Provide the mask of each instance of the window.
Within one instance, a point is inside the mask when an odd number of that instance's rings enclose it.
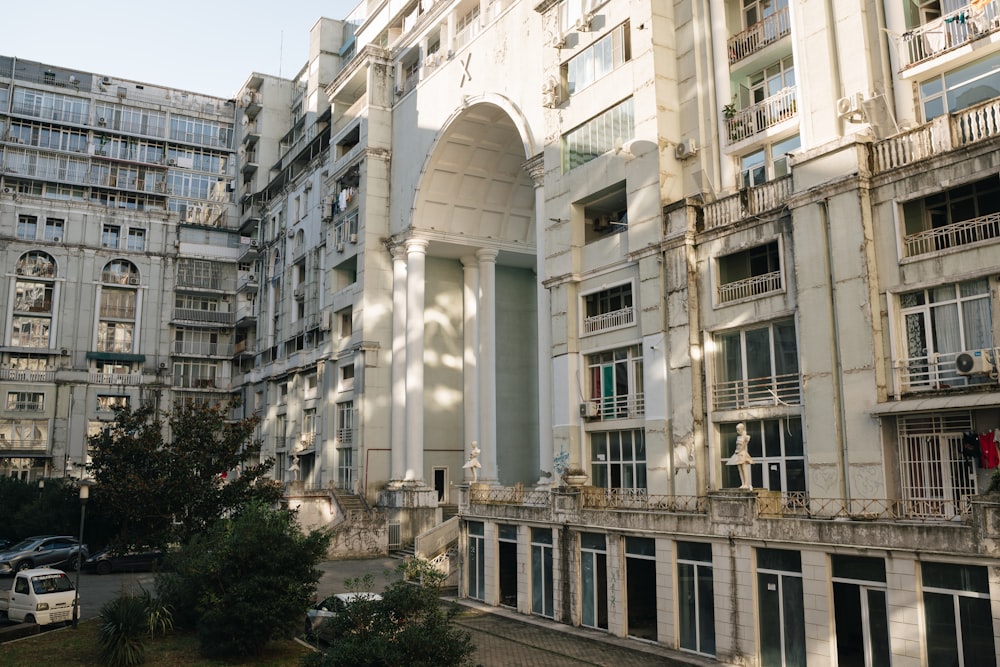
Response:
[[[47,218],[45,224],[44,237],[46,241],[55,242],[60,242],[64,239],[63,232],[64,221],[61,219]]]
[[[50,282],[42,282],[19,280],[15,281],[15,291],[14,312],[24,313],[52,314],[52,304],[54,285]]]
[[[717,297],[720,304],[743,300],[779,291],[783,288],[780,247],[777,240],[767,244],[717,258],[716,262],[719,278],[719,287],[717,291]]]
[[[587,356],[588,373],[590,381],[589,398],[594,414],[587,414],[603,420],[634,418],[641,417],[644,413],[643,370],[643,360],[640,346],[636,345]]]
[[[553,535],[551,529],[531,527],[530,531],[531,541],[530,547],[531,559],[531,613],[550,618],[554,618],[553,560]]]
[[[100,321],[98,325],[97,351],[113,353],[131,353],[133,349],[134,324],[122,322],[108,322]]]
[[[353,363],[340,367],[341,377],[341,389],[346,390],[353,389],[355,373],[355,369]]]
[[[962,455],[962,435],[973,430],[972,416],[967,413],[943,413],[939,415],[901,417],[898,426],[899,471],[905,513],[907,517],[948,519],[965,513],[970,497],[977,494],[977,479],[974,462]]]
[[[714,595],[712,556],[711,543],[677,542],[677,569],[678,623],[679,643],[680,649],[712,656],[715,654]]]
[[[716,333],[714,337],[716,377],[712,387],[713,406],[716,411],[768,405],[796,405],[800,403],[800,385],[796,334],[794,320],[788,319],[735,331]]]
[[[467,44],[478,34],[480,27],[479,17],[480,15],[480,8],[478,3],[473,8],[457,20],[455,27],[455,49],[461,48]]]
[[[174,386],[180,388],[217,388],[216,376],[218,368],[214,362],[191,361],[174,362]]]
[[[20,240],[25,240],[34,241],[37,236],[37,216],[19,215],[16,230],[16,237]]]
[[[301,447],[306,448],[314,446],[316,433],[316,412],[315,408],[303,410],[303,417],[301,439]]]
[[[593,333],[635,324],[635,316],[631,283],[621,285],[586,295],[584,307],[584,322],[583,333]]]
[[[632,489],[643,490],[647,489],[646,450],[643,429],[620,431],[596,431],[590,433],[592,478],[594,487],[610,489]]]
[[[337,480],[338,488],[349,491],[353,493],[356,491],[354,483],[354,466],[353,464],[354,452],[352,447],[339,447],[337,450],[337,464],[338,476]]]
[[[961,110],[1000,96],[1000,54],[996,53],[954,70],[943,73],[920,83],[919,88],[925,122],[936,117]],[[960,134],[969,131],[963,124]]]
[[[582,626],[608,630],[607,563],[606,536],[602,534],[590,533],[580,533],[581,580],[581,622]]]
[[[15,347],[44,348],[49,348],[49,340],[50,320],[46,318],[34,318],[14,316],[12,325],[11,345]]]
[[[146,233],[144,229],[139,229],[129,228],[128,233],[126,247],[127,250],[140,252],[145,250],[145,239]]]
[[[353,317],[352,310],[349,308],[339,312],[340,332],[341,338],[349,338],[353,332]]]
[[[955,362],[957,355],[965,350],[977,350],[993,347],[992,310],[989,278],[983,277],[959,283],[950,283],[927,289],[903,293],[899,297],[905,349],[904,383],[911,389],[916,387],[939,388],[943,385],[948,386],[964,385],[977,378],[958,374]]]
[[[767,182],[779,179],[789,175],[788,154],[801,147],[800,137],[796,135],[789,138],[766,146],[740,158],[741,187],[746,188],[760,186]]]
[[[48,420],[42,419],[37,420],[27,419],[0,419],[0,450],[31,452],[46,452],[48,448]]]
[[[349,444],[353,442],[354,425],[354,416],[353,401],[346,401],[337,404],[337,437],[339,442],[343,444]]]
[[[831,555],[831,561],[838,664],[862,667],[889,667],[891,663],[889,636],[885,562],[881,559],[868,557]]]
[[[567,133],[562,137],[562,171],[567,172],[596,158],[633,139],[634,135],[633,100],[629,98]]]
[[[798,552],[773,549],[758,549],[756,553],[758,606],[757,615],[762,621],[759,625],[760,667],[795,667],[807,664],[806,653],[801,557]]]
[[[125,395],[98,395],[96,409],[100,412],[113,412],[118,409],[127,409],[129,405],[129,397]]]
[[[138,285],[139,281],[139,273],[135,265],[130,262],[122,260],[114,260],[106,265],[103,270],[101,278],[102,282],[106,283],[122,285]]]
[[[498,561],[499,605],[516,609],[518,605],[517,581],[518,569],[517,545],[518,541],[518,529],[516,525],[504,524],[498,524]]]
[[[656,557],[655,540],[650,538],[625,537],[625,566],[627,605],[627,636],[654,641],[658,639],[657,632],[656,585]]]
[[[475,521],[467,521],[468,531],[468,552],[467,556],[468,568],[468,596],[472,599],[485,601],[485,531],[483,522]]]
[[[995,648],[987,567],[950,563],[921,562],[921,572],[928,665],[955,665],[959,667],[995,667]]]
[[[116,249],[119,247],[121,231],[120,227],[116,225],[104,225],[102,231],[102,247]]]
[[[567,95],[571,96],[608,74],[630,59],[630,35],[628,21],[625,24],[618,26],[606,35],[583,50],[562,66]]]
[[[746,433],[751,437],[747,449],[753,461],[751,468],[752,487],[787,493],[805,494],[806,486],[803,437],[800,418],[745,421]],[[737,433],[736,424],[728,423],[719,426],[723,458],[723,484],[725,488],[740,487],[740,481],[737,466],[725,464],[735,451]]]
[[[316,373],[311,373],[304,376],[304,390],[303,397],[306,399],[317,398],[318,379]]]
[[[36,392],[8,392],[6,409],[9,411],[44,411],[44,393]]]
[[[993,178],[971,183],[923,198],[906,202],[902,205],[905,255],[909,257],[994,239],[1000,236],[1000,228],[995,214],[1000,213],[1000,182]]]

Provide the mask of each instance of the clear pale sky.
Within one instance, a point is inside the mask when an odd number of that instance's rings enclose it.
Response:
[[[0,13],[0,54],[111,76],[229,98],[233,96],[252,71],[289,77],[297,73],[308,57],[309,31],[321,16],[342,20],[360,0],[328,0],[324,2],[301,0],[244,0],[240,2],[217,0],[168,0],[162,3],[145,0],[8,0]]]

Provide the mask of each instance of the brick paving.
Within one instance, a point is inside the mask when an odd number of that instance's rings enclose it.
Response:
[[[481,667],[572,667],[582,665],[634,667],[656,666],[661,667],[702,667],[710,662],[688,659],[676,652],[654,644],[647,645],[636,640],[624,640],[601,632],[568,626],[536,617],[528,617],[509,610],[485,607],[465,600],[454,600],[464,608],[456,620],[456,624],[469,631],[477,649],[473,657]]]

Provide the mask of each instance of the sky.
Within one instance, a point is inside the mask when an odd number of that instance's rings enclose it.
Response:
[[[360,0],[244,0],[237,2],[218,0],[168,0],[162,3],[145,0],[24,0],[5,3],[0,20],[0,54],[99,74],[228,98],[232,98],[253,71],[288,77],[295,75],[307,61],[310,29],[321,16],[343,20]]]

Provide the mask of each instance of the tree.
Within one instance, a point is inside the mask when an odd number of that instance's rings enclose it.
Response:
[[[281,498],[280,487],[263,477],[273,464],[271,459],[260,462],[260,443],[251,439],[257,423],[256,417],[233,421],[227,417],[229,405],[177,405],[170,414],[160,414],[151,405],[135,409],[121,408],[110,426],[89,439],[92,461],[88,467],[97,483],[95,495],[109,515],[118,519],[120,530],[114,541],[117,546],[162,546],[174,542],[185,542],[189,536],[203,531],[214,521],[256,500],[274,504]]]
[[[422,561],[411,561],[399,573],[420,581],[416,584],[402,576],[384,589],[381,601],[358,599],[328,621],[324,632],[333,639],[325,653],[309,656],[302,662],[305,667],[458,667],[473,664],[471,657],[475,649],[469,633],[456,627],[452,622],[460,609],[454,604],[445,605],[440,599],[444,575]],[[359,586],[356,580],[351,588]]]
[[[325,557],[331,537],[326,531],[302,532],[292,511],[273,509],[261,503],[251,503],[240,510],[235,516],[215,522],[204,533],[194,535],[189,542],[168,556],[164,571],[156,576],[156,589],[163,603],[173,609],[176,624],[197,628],[203,655],[214,658],[235,658],[258,655],[270,640],[292,637],[299,631],[321,575],[316,565]]]

